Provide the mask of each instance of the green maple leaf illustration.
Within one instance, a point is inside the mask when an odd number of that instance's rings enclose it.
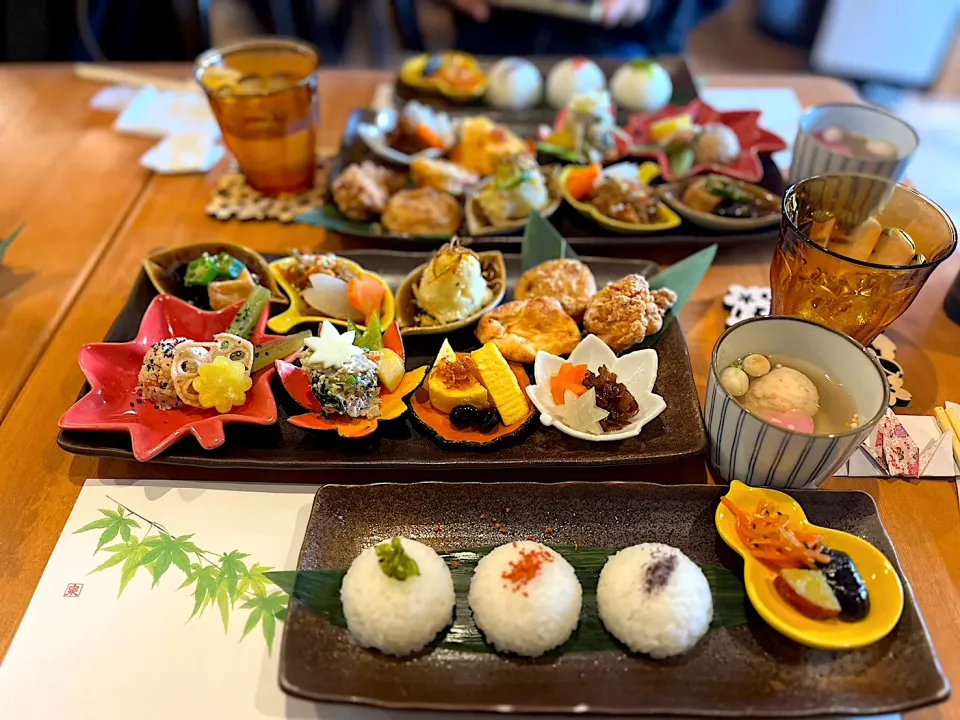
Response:
[[[253,630],[257,625],[262,623],[262,631],[268,645],[268,652],[272,653],[272,646],[275,636],[277,621],[284,622],[286,618],[286,611],[289,598],[283,591],[276,591],[269,594],[257,594],[247,600],[241,605],[241,609],[247,609],[251,611],[248,617],[241,640]]]
[[[105,517],[87,524],[73,532],[77,534],[101,528],[103,531],[98,541],[94,554],[98,552],[109,542],[119,535],[124,542],[129,541],[131,536],[131,528],[140,528],[139,524],[133,519],[126,516],[126,511],[118,507],[117,511],[100,509],[99,512]]]
[[[137,537],[132,536],[125,542],[103,548],[107,552],[112,552],[113,556],[97,567],[91,573],[98,572],[119,564],[122,562],[120,587],[118,593],[118,598],[135,575],[138,568],[143,565],[143,559],[149,551],[149,547],[141,543]]]
[[[238,597],[238,589],[240,577],[249,573],[249,571],[242,559],[248,557],[248,554],[235,550],[221,555],[220,571],[218,578],[218,584],[224,586],[226,590],[226,596],[232,605]]]
[[[241,574],[237,588],[237,597],[240,598],[244,597],[248,591],[252,591],[255,595],[260,596],[266,595],[266,585],[274,583],[264,574],[274,569],[271,567],[262,566],[258,563],[254,563],[246,572]]]
[[[177,566],[189,577],[191,573],[191,566],[188,553],[196,553],[201,550],[189,539],[193,537],[193,534],[171,537],[167,532],[161,532],[159,536],[154,536],[142,543],[150,549],[143,559],[143,563],[151,573],[154,579],[153,588],[157,585],[162,576],[172,564]]]
[[[196,587],[194,593],[194,607],[189,619],[203,612],[216,597],[217,593],[217,579],[220,569],[216,564],[203,567],[198,564],[191,564],[191,573],[180,587],[186,587],[195,583]]]

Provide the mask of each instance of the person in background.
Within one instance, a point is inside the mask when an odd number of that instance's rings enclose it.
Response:
[[[502,8],[486,0],[449,0],[455,9],[456,48],[478,55],[589,55],[631,59],[682,52],[687,34],[702,21],[728,4],[729,0],[603,0],[603,25],[593,25],[550,15],[548,10],[541,13]]]

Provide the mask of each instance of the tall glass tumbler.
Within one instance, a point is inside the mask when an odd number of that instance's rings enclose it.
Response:
[[[772,314],[810,319],[846,333],[866,346],[909,307],[934,269],[957,248],[957,230],[948,215],[935,203],[913,190],[891,180],[868,175],[843,174],[812,177],[789,187],[784,197],[780,237],[771,266]]]
[[[195,76],[204,89],[221,129],[224,141],[251,186],[268,195],[300,192],[313,186],[316,168],[316,137],[319,115],[316,72],[319,65],[318,53],[306,43],[280,38],[255,38],[232,45],[207,51],[196,60]]]

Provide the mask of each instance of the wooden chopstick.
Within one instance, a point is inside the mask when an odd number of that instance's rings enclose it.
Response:
[[[184,91],[190,89],[193,84],[192,79],[183,79],[179,80],[150,74],[137,72],[114,66],[101,64],[83,63],[76,63],[74,67],[74,72],[80,79],[107,84],[117,84],[137,86],[152,86],[162,90]]]
[[[960,467],[960,418],[955,411],[935,406],[934,410],[937,422],[942,432],[953,431],[953,452],[956,463]]]

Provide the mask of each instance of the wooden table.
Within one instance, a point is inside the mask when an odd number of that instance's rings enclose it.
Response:
[[[78,152],[66,158],[54,179],[81,178],[87,189],[86,234],[70,244],[57,237],[57,248],[74,255],[56,259],[57,268],[70,268],[71,282],[61,276],[66,270],[48,271],[74,293],[61,302],[62,321],[46,326],[52,336],[45,348],[33,349],[40,358],[0,428],[0,580],[4,601],[0,606],[0,655],[6,650],[85,478],[92,477],[121,478],[157,477],[217,479],[218,473],[70,456],[55,445],[57,419],[74,399],[83,379],[74,359],[81,344],[101,339],[126,300],[145,253],[153,248],[209,240],[240,242],[261,251],[281,252],[295,248],[337,249],[338,245],[313,228],[259,223],[218,223],[203,215],[217,176],[151,177],[110,203],[104,197],[122,183],[96,186],[85,172],[90,158]],[[945,669],[955,683],[960,681],[960,511],[954,483],[835,479],[828,486],[866,490],[875,498],[913,586]],[[960,376],[951,373],[960,344],[960,328],[948,321],[940,307],[947,287],[960,266],[957,256],[936,273],[910,311],[890,329],[915,398],[910,411],[929,413],[935,403],[960,398]],[[719,300],[732,283],[767,285],[770,248],[748,246],[720,250],[716,263],[681,315],[699,389],[703,394],[710,351],[722,330],[725,314]],[[93,89],[70,79],[66,68],[0,70],[0,90],[20,73],[33,73],[39,87],[53,88],[40,105],[63,121],[65,134],[97,145],[98,153],[109,153],[117,174],[127,172],[143,180],[132,163],[145,146],[134,139],[114,137],[81,108]],[[376,83],[389,76],[360,70],[322,72],[320,86],[323,109],[322,145],[335,146],[348,113],[369,103]],[[708,85],[794,87],[804,105],[857,99],[851,88],[836,80],[797,76],[719,76],[707,78]],[[0,204],[18,190],[16,180],[0,166]],[[954,701],[917,715],[960,718],[960,702]],[[16,220],[56,223],[33,208]],[[316,476],[292,474],[282,480],[316,482]],[[10,121],[0,108],[0,143]],[[645,251],[644,256],[668,262],[676,257]],[[13,258],[26,263],[30,255],[23,246]],[[0,333],[18,331],[18,326],[0,322]],[[120,163],[120,154],[128,153],[128,163]],[[31,312],[21,309],[23,324]],[[57,192],[52,182],[43,192]],[[28,293],[20,302],[34,302]],[[99,235],[91,229],[99,221]]]

